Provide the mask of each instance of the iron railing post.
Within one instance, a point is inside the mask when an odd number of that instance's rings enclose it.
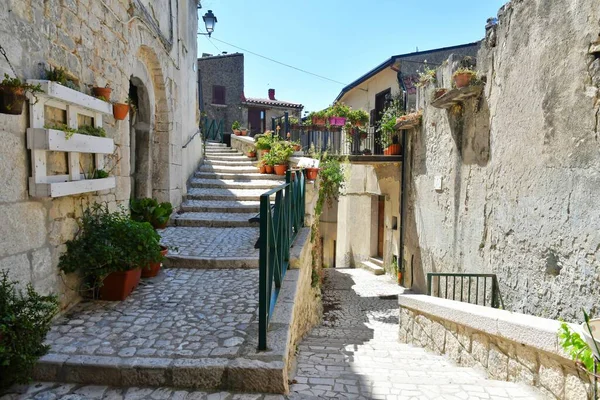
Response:
[[[269,230],[270,214],[270,199],[268,195],[263,194],[260,199],[260,237],[259,260],[259,337],[258,350],[267,350],[267,333],[270,303],[269,288],[268,289],[269,275],[268,267],[269,255],[269,248],[270,234]]]
[[[432,294],[432,274],[428,273],[427,276],[427,295],[431,296]]]

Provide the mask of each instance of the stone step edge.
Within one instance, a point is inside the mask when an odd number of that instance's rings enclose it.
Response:
[[[163,265],[168,268],[195,269],[257,269],[259,264],[259,257],[201,257],[173,255],[169,254],[163,261]]]
[[[180,227],[202,227],[225,228],[232,227],[230,228],[249,227],[258,227],[260,223],[256,222],[252,222],[241,220],[214,220],[194,218],[188,218],[183,217],[179,218],[173,218],[173,226]]]
[[[266,361],[242,358],[233,359],[219,358],[180,358],[176,359],[136,357],[128,358],[105,356],[71,355],[50,353],[40,358],[34,370],[34,379],[40,381],[74,383],[92,385],[123,386],[137,386],[186,388],[248,392],[256,391],[257,387],[262,391],[269,393],[284,393],[287,386],[284,361]]]
[[[258,204],[254,206],[253,205],[245,206],[234,206],[228,207],[218,206],[210,207],[206,206],[202,206],[184,205],[183,203],[181,207],[184,212],[195,212],[218,213],[225,213],[223,212],[232,213],[258,213],[260,209],[260,205]]]
[[[385,273],[385,269],[381,267],[370,261],[361,261],[357,266],[362,269],[366,270],[377,276],[386,274]]]

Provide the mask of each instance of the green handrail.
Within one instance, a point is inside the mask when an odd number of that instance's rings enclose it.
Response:
[[[267,350],[267,334],[269,322],[273,312],[285,274],[289,266],[289,260],[290,248],[299,231],[304,225],[305,178],[301,170],[287,171],[286,183],[266,192],[260,196],[259,280],[259,333],[258,350]],[[275,202],[271,203],[273,195]]]

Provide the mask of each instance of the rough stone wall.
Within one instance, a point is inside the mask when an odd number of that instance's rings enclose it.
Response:
[[[0,42],[5,49],[20,78],[43,79],[43,69],[52,66],[65,68],[82,92],[90,94],[88,85],[110,85],[113,91],[111,100],[123,102],[129,94],[130,78],[135,77],[146,89],[152,102],[148,111],[149,157],[152,163],[148,178],[152,187],[151,193],[161,201],[170,200],[177,207],[181,201],[185,181],[184,172],[201,157],[194,141],[187,151],[182,150],[182,142],[192,136],[197,128],[197,91],[193,69],[196,58],[196,0],[179,1],[147,0],[143,3],[172,10],[171,24],[149,18],[142,4],[128,0],[103,1],[99,0],[9,0],[0,2]],[[0,180],[4,183],[0,195],[0,234],[4,239],[0,247],[0,269],[7,269],[11,277],[24,284],[31,282],[43,293],[55,292],[60,294],[64,307],[76,300],[77,279],[59,275],[57,268],[59,256],[65,249],[64,243],[73,237],[78,228],[76,219],[90,202],[107,202],[112,210],[119,205],[127,205],[131,194],[130,129],[131,115],[124,121],[115,121],[112,116],[104,116],[103,121],[108,136],[114,139],[118,149],[116,158],[106,162],[117,164],[110,174],[116,176],[117,188],[102,192],[51,199],[28,197],[28,178],[31,174],[30,155],[26,145],[26,130],[29,124],[29,115],[26,109],[21,116],[0,115]],[[48,157],[48,171],[64,170],[66,157],[56,154]],[[0,60],[0,73],[12,73],[4,60]]]
[[[511,2],[500,11],[497,30],[489,34],[478,55],[478,72],[488,80],[482,96],[465,102],[463,108],[450,111],[435,109],[429,105],[433,87],[425,88],[420,97],[424,112],[423,128],[408,135],[408,176],[405,261],[414,256],[414,287],[424,293],[427,272],[485,272],[498,274],[501,294],[508,309],[555,319],[561,317],[571,321],[581,320],[581,306],[597,315],[600,311],[600,215],[596,200],[600,181],[598,144],[600,53],[590,54],[591,44],[598,41],[600,32],[600,3],[592,0],[551,2],[537,0]],[[459,67],[455,58],[438,72],[438,87],[449,87],[452,71]],[[436,176],[444,181],[442,191],[433,190]]]
[[[579,400],[591,398],[592,387],[589,376],[579,369],[574,362],[569,359],[549,353],[457,324],[451,321],[440,319],[408,308],[400,307],[399,341],[426,348],[438,354],[443,354],[458,364],[467,367],[476,367],[484,369],[492,379],[524,383],[528,385],[538,387],[545,397],[552,399]]]
[[[247,113],[245,119],[242,109],[242,98],[244,91],[244,55],[240,53],[231,54],[211,57],[203,57],[198,59],[198,70],[202,93],[202,108],[209,120],[224,120],[224,133],[230,133],[233,122],[238,120],[243,126],[247,118]],[[213,99],[213,85],[225,86],[225,105],[216,105],[212,103]]]
[[[377,256],[378,220],[378,197],[383,195],[385,199],[384,220],[384,250],[383,257],[384,265],[388,269],[394,256],[398,256],[399,232],[399,217],[400,177],[401,165],[397,163],[380,163],[376,164],[350,164],[350,168],[344,189],[338,203],[337,228],[336,267],[356,267],[358,263]],[[393,227],[393,217],[397,218],[396,230]]]

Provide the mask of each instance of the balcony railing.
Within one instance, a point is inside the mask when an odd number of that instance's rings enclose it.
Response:
[[[296,127],[292,126],[289,131],[291,140],[295,141],[299,141],[303,149],[307,150],[313,147],[318,151],[328,151],[329,154],[336,155],[379,155],[383,154],[380,147],[376,145],[375,131],[375,127],[363,128],[365,130],[353,129],[350,133],[345,129],[338,129],[334,128],[330,129],[315,127]]]
[[[442,298],[495,308],[503,307],[502,300],[499,290],[498,281],[495,274],[479,274],[457,273],[427,273],[427,294],[431,296]]]

